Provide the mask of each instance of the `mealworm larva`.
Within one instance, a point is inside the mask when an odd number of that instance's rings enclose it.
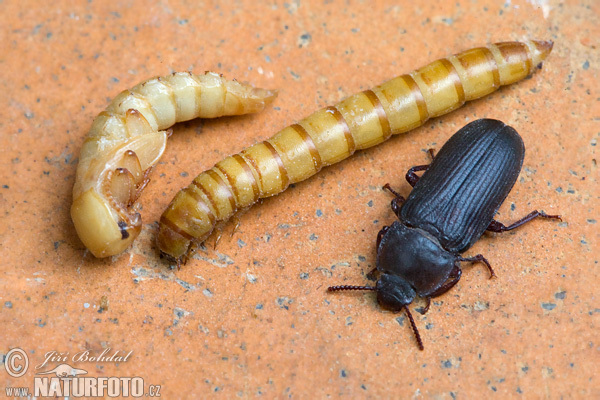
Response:
[[[322,168],[347,158],[357,150],[368,148],[384,141],[392,135],[408,131],[421,125],[430,118],[445,114],[461,106],[467,101],[479,98],[507,85],[525,78],[546,58],[553,46],[552,41],[528,41],[499,43],[466,51],[454,56],[436,61],[412,73],[397,77],[374,88],[349,97],[335,105],[319,110],[301,121],[282,130],[266,141],[254,145],[217,163],[213,168],[198,175],[189,186],[179,191],[160,218],[158,244],[161,252],[181,262],[195,246],[208,238],[217,223],[228,219],[239,209],[247,208],[259,199],[281,193],[290,184],[309,178]]]
[[[171,132],[164,130],[178,122],[198,118],[209,118],[227,115],[238,115],[260,111],[276,97],[276,92],[252,87],[222,78],[219,74],[206,72],[203,76],[185,72],[148,80],[118,95],[105,110],[96,117],[82,147],[73,192],[71,215],[78,235],[87,248],[97,257],[105,257],[122,253],[141,232],[141,219],[135,204],[140,193],[148,182],[149,173],[164,152],[167,139]]]

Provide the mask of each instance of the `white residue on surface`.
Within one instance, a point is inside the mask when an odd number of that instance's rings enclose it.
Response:
[[[552,8],[549,4],[549,0],[527,0],[527,2],[531,4],[534,8],[541,8],[543,13],[544,18],[547,19]]]

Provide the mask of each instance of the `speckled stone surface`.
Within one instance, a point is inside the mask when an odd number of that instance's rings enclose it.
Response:
[[[41,2],[6,0],[0,3],[0,91],[0,209],[3,219],[0,229],[0,361],[15,346],[27,352],[31,366],[24,377],[14,378],[0,369],[0,394],[8,387],[33,387],[34,373],[59,365],[54,361],[37,370],[48,352],[63,352],[69,365],[88,371],[88,376],[142,377],[146,385],[160,385],[163,398],[235,397],[296,398],[354,397],[365,398],[600,398],[598,323],[600,318],[598,298],[600,239],[598,144],[600,133],[599,69],[600,5],[597,1],[499,1],[373,2],[304,1],[268,2],[120,1]],[[550,39],[556,43],[542,70],[531,77],[371,149],[363,151],[247,211],[234,235],[229,224],[215,251],[210,244],[178,272],[158,257],[154,241],[158,218],[174,194],[196,175],[226,156],[267,137],[320,108],[444,56],[494,41]],[[427,315],[414,314],[426,348],[419,353],[405,317],[380,310],[372,293],[327,294],[328,285],[370,283],[365,276],[375,265],[375,234],[395,218],[389,207],[390,195],[380,189],[387,181],[407,195],[409,188],[403,177],[409,167],[427,162],[426,148],[439,146],[466,122],[485,117],[501,119],[521,132],[527,151],[521,176],[499,213],[498,220],[512,222],[535,208],[563,215],[565,222],[537,221],[507,234],[486,234],[466,255],[485,254],[499,277],[490,281],[482,265],[465,266],[463,277],[453,290],[435,300]],[[68,216],[75,171],[82,141],[94,118],[117,93],[147,78],[180,70],[219,71],[228,77],[279,90],[279,98],[265,111],[256,115],[189,122],[175,126],[169,146],[141,200],[145,228],[133,248],[117,258],[98,260],[85,251]],[[105,348],[131,354],[124,363],[72,361],[72,356],[86,349],[98,356]]]

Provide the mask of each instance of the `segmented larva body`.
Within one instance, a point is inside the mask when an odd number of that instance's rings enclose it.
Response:
[[[197,176],[189,186],[179,191],[159,220],[158,246],[163,253],[180,261],[185,258],[194,245],[201,243],[208,238],[217,223],[229,219],[236,211],[250,206],[259,199],[280,193],[291,184],[309,178],[322,168],[347,158],[357,150],[368,148],[384,141],[392,135],[408,131],[421,125],[430,118],[445,114],[461,106],[467,101],[482,97],[505,85],[518,81],[531,74],[552,49],[552,42],[539,41],[497,43],[484,48],[472,49],[454,56],[436,61],[412,73],[400,76],[372,89],[350,96],[336,105],[319,110],[301,121],[282,130],[266,141],[254,145],[217,163],[213,168]]]
[[[141,231],[141,219],[135,204],[140,193],[146,185],[151,167],[156,164],[164,151],[170,131],[163,131],[176,123],[196,118],[211,118],[226,115],[238,115],[260,111],[276,97],[276,92],[255,88],[233,81],[229,81],[214,73],[207,72],[203,76],[190,73],[175,73],[166,77],[150,79],[118,95],[105,110],[94,121],[81,150],[74,188],[71,216],[80,239],[97,258],[119,254],[129,246]]]

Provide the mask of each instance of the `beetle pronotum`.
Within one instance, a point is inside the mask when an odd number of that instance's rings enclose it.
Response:
[[[217,223],[227,220],[238,210],[249,207],[259,199],[280,193],[293,183],[309,178],[322,168],[347,158],[357,150],[368,148],[384,141],[392,135],[408,131],[421,125],[430,118],[442,115],[459,107],[469,100],[474,100],[526,77],[546,58],[554,45],[549,41],[528,41],[499,43],[466,51],[457,55],[436,61],[414,72],[397,77],[374,88],[351,96],[336,105],[319,110],[301,121],[282,130],[266,141],[254,145],[217,163],[213,168],[198,175],[189,186],[179,191],[161,217],[159,226],[158,245],[161,252],[173,258],[180,264],[194,248],[209,237]]]

